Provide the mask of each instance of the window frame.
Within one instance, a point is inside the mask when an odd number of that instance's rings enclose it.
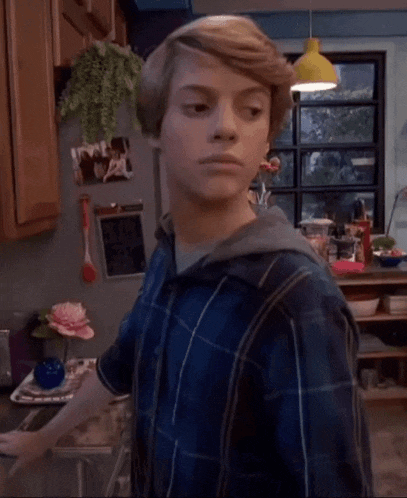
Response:
[[[325,192],[371,192],[375,194],[374,208],[375,218],[373,228],[373,233],[383,233],[385,222],[385,109],[386,95],[385,81],[386,69],[386,50],[364,50],[355,52],[323,52],[332,63],[337,64],[349,62],[362,63],[375,63],[375,83],[373,99],[369,100],[318,100],[300,101],[300,92],[293,92],[294,106],[292,110],[293,132],[293,144],[285,146],[271,145],[272,155],[277,155],[281,152],[294,152],[293,186],[271,186],[272,196],[282,194],[294,194],[294,225],[297,226],[301,220],[302,200],[303,194]],[[349,106],[356,107],[362,105],[375,105],[374,119],[373,142],[343,143],[332,144],[310,143],[300,144],[300,115],[302,107]],[[326,185],[318,186],[300,186],[301,170],[301,154],[309,150],[336,150],[340,149],[357,150],[362,147],[373,149],[377,160],[374,183],[370,185],[359,184],[355,185],[346,184],[333,186]],[[285,56],[292,62],[302,55],[290,53]]]

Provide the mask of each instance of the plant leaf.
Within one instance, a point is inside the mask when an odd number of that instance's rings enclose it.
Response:
[[[55,332],[46,324],[44,323],[39,326],[35,328],[31,334],[32,337],[47,339],[55,338],[56,336]]]
[[[116,113],[118,108],[130,93],[132,102],[132,109],[136,109],[135,100],[140,82],[140,72],[144,61],[131,50],[130,46],[123,48],[113,43],[105,42],[95,42],[91,47],[76,58],[72,70],[72,74],[69,84],[69,92],[60,104],[60,114],[63,121],[75,117],[79,117],[81,125],[84,143],[92,143],[96,141],[99,131],[103,131],[106,142],[110,143],[116,131],[117,125]]]
[[[372,242],[372,243],[374,250],[378,250],[381,248],[387,250],[389,250],[393,248],[396,242],[394,238],[391,237],[382,236],[375,238]]]
[[[52,339],[54,340],[56,345],[58,348],[63,349],[65,346],[66,342],[66,338],[58,334],[55,334]]]
[[[40,321],[44,321],[46,320],[46,316],[49,312],[50,310],[46,308],[46,309],[44,308],[39,311],[39,319]]]

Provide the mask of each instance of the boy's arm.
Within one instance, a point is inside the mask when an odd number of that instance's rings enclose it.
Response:
[[[96,371],[92,371],[74,397],[58,413],[49,423],[39,430],[34,432],[13,431],[0,435],[0,455],[3,454],[17,457],[17,461],[10,471],[11,475],[21,468],[42,455],[56,444],[59,438],[64,435],[102,409],[118,394],[123,394],[131,392],[135,342],[135,334],[129,328],[128,313],[121,322],[118,337],[112,345],[98,360]],[[103,377],[103,382],[99,379]]]
[[[74,397],[59,411],[57,415],[42,428],[34,432],[12,431],[4,434],[0,434],[0,453],[17,457],[17,461],[9,472],[11,476],[18,470],[41,456],[49,449],[53,447],[61,436],[68,433],[75,427],[89,418],[96,412],[103,408],[116,396],[104,386],[99,379],[96,371],[92,371]]]
[[[369,441],[363,405],[358,390],[355,368],[357,346],[351,319],[339,307],[323,310],[318,308],[308,322],[296,323],[292,320],[286,319],[286,330],[282,320],[279,324],[281,332],[286,331],[286,341],[281,340],[278,357],[274,356],[271,371],[276,379],[271,382],[274,388],[265,398],[265,409],[270,425],[270,437],[272,442],[274,468],[280,463],[280,476],[286,474],[285,483],[291,491],[290,495],[295,496],[294,489],[301,496],[372,496],[372,484]],[[311,293],[306,294],[308,299]]]

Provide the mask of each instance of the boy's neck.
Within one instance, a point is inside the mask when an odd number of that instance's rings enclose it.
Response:
[[[170,209],[174,226],[174,230],[178,243],[186,247],[198,246],[208,243],[215,242],[218,240],[225,239],[243,226],[253,221],[257,217],[246,198],[243,201],[231,202],[220,205],[198,205],[194,203],[178,203]]]

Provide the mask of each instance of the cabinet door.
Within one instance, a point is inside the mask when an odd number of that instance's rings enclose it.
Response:
[[[123,14],[120,9],[116,6],[115,17],[115,23],[114,42],[121,46],[125,46],[128,44],[127,37],[127,28],[125,19]]]
[[[55,219],[59,213],[59,176],[55,114],[52,57],[52,45],[49,3],[42,0],[31,0],[27,2],[16,2],[12,0],[6,0],[6,16],[10,102],[12,133],[12,148],[15,209],[17,232],[21,226],[20,236],[29,234],[31,230],[24,227],[37,221]]]
[[[52,8],[52,18],[54,61],[55,67],[71,67],[76,57],[96,40],[106,40],[115,41],[121,45],[127,45],[127,32],[125,20],[115,0],[51,0]]]
[[[95,26],[98,30],[106,36],[114,29],[114,20],[115,0],[87,0],[87,14],[91,21]]]
[[[53,44],[54,50],[54,65],[69,67],[73,64],[75,57],[88,47],[90,42],[89,37],[89,21],[86,15],[86,10],[85,5],[78,0],[52,0],[52,7]]]
[[[9,99],[7,57],[7,52],[4,11],[4,3],[1,3],[0,14],[0,117],[1,115],[0,124],[0,239],[8,238],[12,236],[13,228],[15,223],[14,210],[14,197],[13,174],[12,168],[13,168],[11,141],[10,104]]]

